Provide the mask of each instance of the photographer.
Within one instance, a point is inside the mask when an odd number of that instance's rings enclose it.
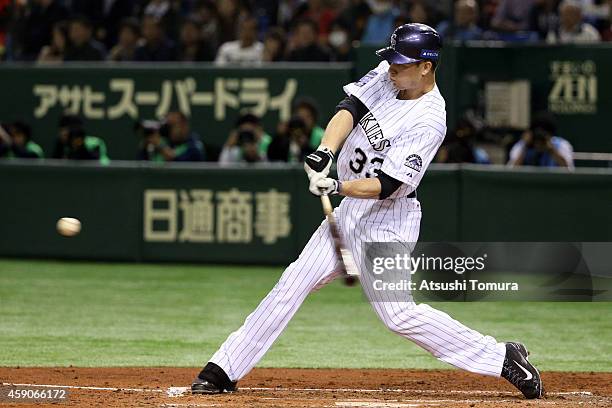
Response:
[[[263,161],[265,161],[265,157],[262,157],[258,149],[257,138],[255,134],[252,130],[242,130],[234,132],[229,138],[221,153],[219,160],[220,164],[239,163],[253,163]]]
[[[191,131],[187,117],[181,112],[176,111],[168,113],[165,122],[147,121],[140,122],[135,128],[142,138],[141,149],[139,153],[139,159],[159,162],[176,161],[203,161],[205,156],[204,153],[204,148],[199,136],[194,132]]]
[[[454,130],[449,132],[438,152],[435,158],[436,162],[441,163],[464,163],[491,164],[490,158],[485,150],[475,145],[475,141],[477,136],[477,130],[473,123],[468,118],[461,118],[458,121]]]
[[[143,160],[157,162],[165,162],[165,157],[162,153],[163,150],[168,148],[167,144],[161,134],[163,132],[167,132],[167,125],[163,125],[159,122],[150,120],[146,120],[136,123],[134,130],[141,138],[140,149],[138,155],[138,160]]]
[[[105,142],[100,138],[86,134],[81,118],[75,115],[65,114],[60,119],[58,125],[58,136],[52,157],[58,159],[85,160],[97,160],[104,165],[109,164],[110,161],[108,157]]]
[[[257,162],[266,160],[268,147],[272,141],[272,137],[264,131],[258,116],[248,113],[239,117],[236,123],[236,128],[232,130],[224,146],[219,159],[219,163]]]
[[[310,144],[311,138],[308,126],[301,117],[295,115],[286,123],[280,123],[277,134],[271,143],[268,149],[268,157],[270,161],[279,161],[292,163],[303,162],[305,157],[314,151]]]
[[[31,140],[31,127],[25,123],[20,121],[16,121],[9,125],[0,125],[0,158],[32,158],[36,159],[45,157],[44,156],[42,148],[37,144]]]
[[[510,152],[508,165],[514,167],[523,165],[545,167],[564,167],[570,169],[574,169],[573,156],[573,149],[571,145],[567,140],[555,135],[556,131],[556,127],[552,119],[547,115],[538,115],[532,122],[530,129],[524,132],[522,139],[515,143]]]

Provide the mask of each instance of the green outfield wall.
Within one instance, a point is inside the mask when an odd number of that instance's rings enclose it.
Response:
[[[3,188],[0,203],[0,256],[70,258],[102,260],[161,261],[184,261],[218,263],[256,263],[282,264],[293,260],[322,219],[319,200],[308,192],[304,172],[299,166],[225,168],[201,166],[157,166],[146,164],[117,163],[113,166],[5,163],[0,163],[0,184]],[[580,171],[570,174],[559,171],[509,171],[503,168],[432,166],[418,191],[423,210],[421,241],[612,241],[612,170]],[[57,234],[54,223],[63,216],[79,218],[83,224],[82,233],[67,239]]]
[[[193,130],[199,133],[206,145],[222,146],[241,112],[252,112],[263,118],[265,128],[271,133],[275,133],[277,122],[290,119],[292,105],[301,97],[308,96],[315,101],[321,113],[321,121],[326,122],[343,96],[342,85],[351,81],[351,64],[274,64],[266,67],[246,68],[221,68],[206,64],[158,64],[86,65],[39,66],[7,65],[0,66],[0,82],[5,98],[0,107],[0,121],[22,119],[33,125],[34,136],[44,149],[47,157],[51,155],[57,133],[57,123],[62,112],[70,112],[83,116],[88,132],[105,139],[111,159],[131,160],[136,158],[140,141],[133,131],[134,123],[140,119],[161,119],[171,110],[180,110],[190,118]]]
[[[437,74],[438,84],[446,100],[449,128],[453,126],[458,118],[468,109],[482,112],[484,88],[487,82],[508,82],[526,80],[530,85],[531,112],[548,111],[554,115],[562,136],[571,141],[576,151],[612,152],[612,140],[609,129],[609,115],[612,110],[612,77],[609,73],[612,62],[612,46],[608,44],[551,46],[542,44],[526,45],[497,42],[476,42],[468,44],[445,44]],[[380,47],[367,46],[356,49],[356,75],[364,75],[379,61],[374,51]]]

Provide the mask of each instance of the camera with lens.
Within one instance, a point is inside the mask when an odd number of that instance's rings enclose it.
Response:
[[[243,146],[247,144],[251,144],[256,142],[256,136],[254,132],[250,130],[243,130],[238,133],[238,142],[237,142],[239,146]]]
[[[545,131],[541,129],[535,129],[533,132],[533,142],[536,144],[542,144],[546,143],[549,136],[549,134]]]
[[[548,142],[550,135],[548,132],[540,128],[537,128],[532,131],[532,139],[529,147],[536,148],[534,149],[540,150],[544,149]]]
[[[134,124],[134,132],[139,136],[143,138],[147,138],[156,134],[166,138],[169,136],[169,125],[165,121],[147,120],[140,120]]]

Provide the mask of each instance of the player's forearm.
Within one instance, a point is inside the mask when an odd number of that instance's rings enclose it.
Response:
[[[353,116],[346,110],[340,110],[331,119],[327,126],[322,140],[320,145],[329,148],[332,152],[336,153],[353,128]]]
[[[379,198],[381,191],[381,184],[379,178],[366,178],[362,179],[347,181],[342,181],[339,194],[349,197],[358,198]]]

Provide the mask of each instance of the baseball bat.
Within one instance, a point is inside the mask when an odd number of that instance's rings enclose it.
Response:
[[[355,282],[355,277],[359,275],[359,272],[351,253],[346,247],[343,241],[343,239],[333,214],[333,208],[330,200],[327,195],[322,195],[321,200],[323,211],[328,221],[330,231],[334,245],[335,251],[342,265],[345,274],[344,278],[347,285],[352,286]]]

